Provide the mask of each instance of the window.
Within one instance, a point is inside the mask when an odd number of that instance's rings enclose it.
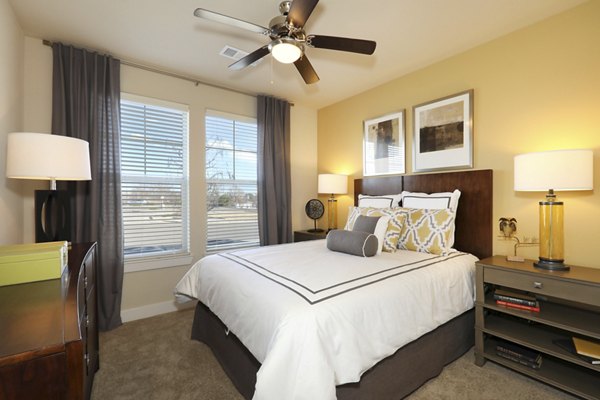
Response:
[[[227,250],[255,246],[259,246],[257,203],[257,128],[255,119],[214,112],[208,112],[206,116],[206,168],[207,200],[207,254]]]
[[[188,111],[186,106],[126,94],[122,94],[121,105],[121,155],[122,197],[125,257],[130,259],[137,256],[161,256],[188,253],[189,249],[188,205]]]

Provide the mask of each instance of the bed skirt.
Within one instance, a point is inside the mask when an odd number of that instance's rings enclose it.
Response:
[[[415,390],[428,380],[440,374],[444,366],[458,358],[474,345],[474,313],[473,309],[458,316],[441,326],[399,349],[395,354],[381,361],[363,375],[359,383],[350,383],[338,386],[336,392],[338,400],[392,399],[396,400],[406,396]],[[226,334],[226,326],[202,303],[198,302],[195,312],[191,337],[208,345],[232,382],[245,399],[252,399],[256,380],[256,373],[261,365],[234,334]]]

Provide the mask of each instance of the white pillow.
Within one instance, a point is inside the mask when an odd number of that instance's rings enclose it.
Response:
[[[385,235],[387,231],[388,225],[390,218],[389,216],[381,216],[377,223],[373,234],[377,237],[378,243],[377,255],[381,254],[382,252]]]
[[[402,197],[402,194],[389,195],[385,195],[375,196],[359,194],[358,199],[358,207],[383,208],[388,208],[399,207],[399,203]]]
[[[406,208],[425,209],[444,209],[449,208],[456,213],[461,192],[457,189],[452,192],[448,192],[432,193],[433,194],[403,191],[401,195],[402,197],[402,207]]]

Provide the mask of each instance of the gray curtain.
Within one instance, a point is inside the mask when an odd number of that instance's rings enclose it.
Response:
[[[76,242],[97,242],[98,257],[97,261],[98,321],[100,330],[110,330],[122,324],[120,313],[124,266],[121,199],[120,154],[120,61],[111,57],[54,42],[53,47],[53,82],[52,133],[83,139],[89,142],[92,180],[87,182],[62,182],[62,189],[67,188],[71,198],[71,220],[72,226],[71,241]]]
[[[258,212],[260,245],[267,245],[287,243],[292,242],[291,205],[290,143],[290,104],[286,101],[267,96],[259,95],[257,99],[258,161]]]

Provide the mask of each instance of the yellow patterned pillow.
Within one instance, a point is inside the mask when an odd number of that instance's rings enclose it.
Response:
[[[402,212],[406,217],[406,221],[402,229],[398,246],[399,249],[409,250],[440,255],[447,255],[451,247],[451,240],[454,236],[455,223],[455,213],[450,209],[439,209],[435,210],[423,209],[415,209],[401,208]]]
[[[400,235],[406,216],[401,212],[402,208],[367,208],[355,207],[351,210],[346,227],[346,229],[352,230],[354,223],[359,215],[372,216],[387,216],[390,218],[383,242],[383,251],[388,252],[395,252],[398,246]]]

